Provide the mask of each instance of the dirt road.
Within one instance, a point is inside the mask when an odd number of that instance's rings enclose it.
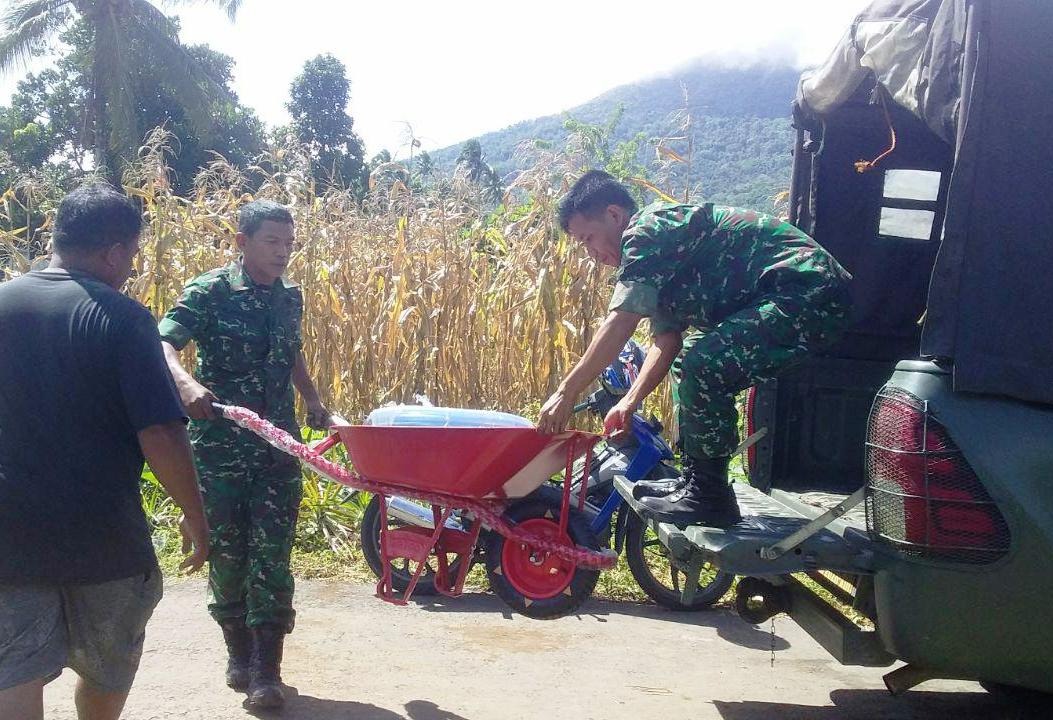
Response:
[[[298,586],[298,626],[287,643],[284,676],[291,698],[282,716],[291,720],[509,720],[538,718],[616,720],[663,718],[754,720],[785,718],[822,720],[1015,718],[1020,716],[969,683],[933,682],[899,700],[888,696],[881,682],[881,670],[840,667],[788,619],[776,619],[774,643],[770,632],[749,626],[729,612],[671,613],[648,606],[590,601],[582,614],[553,621],[532,621],[511,613],[494,597],[482,594],[401,608],[375,600],[370,587],[326,582],[301,582]],[[124,717],[132,720],[247,718],[242,696],[224,687],[221,635],[204,610],[204,583],[193,580],[169,585],[149,627],[145,655]],[[72,719],[73,675],[68,671],[46,690],[46,718]]]

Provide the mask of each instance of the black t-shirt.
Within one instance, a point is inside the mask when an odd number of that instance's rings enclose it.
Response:
[[[140,498],[139,483],[144,460],[137,438],[138,430],[184,418],[184,412],[163,356],[155,321],[144,306],[87,275],[62,271],[35,272],[0,285],[0,584],[39,581],[54,583],[99,583],[147,572],[157,565]]]

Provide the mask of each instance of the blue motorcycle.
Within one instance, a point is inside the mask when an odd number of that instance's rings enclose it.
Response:
[[[628,431],[597,446],[591,462],[585,501],[585,514],[594,534],[606,545],[625,555],[627,564],[637,584],[657,604],[675,610],[699,610],[707,608],[724,596],[732,585],[734,577],[707,564],[678,558],[639,517],[631,511],[614,488],[614,479],[621,476],[633,483],[642,480],[675,479],[680,475],[673,465],[674,453],[661,436],[662,424],[656,419],[634,414]],[[644,360],[644,352],[634,341],[630,340],[612,365],[605,369],[599,379],[600,387],[574,408],[575,412],[590,412],[601,420],[635,381]],[[373,498],[364,512],[360,537],[364,557],[378,578],[383,569],[379,546],[381,514],[378,500]],[[411,525],[432,528],[431,508],[402,498],[389,498],[388,503],[388,527]],[[396,589],[403,591],[412,575],[408,560],[392,564],[392,582]],[[430,568],[425,570],[415,592],[419,596],[435,593]],[[480,543],[472,563],[483,561],[486,543]],[[579,480],[572,488],[572,501],[580,500]],[[448,522],[455,527],[461,526],[461,518],[455,514]],[[574,477],[581,477],[583,459],[579,459]]]
[[[624,437],[609,439],[597,448],[590,469],[586,498],[586,509],[593,532],[619,553],[624,552],[627,564],[637,584],[657,604],[675,610],[701,610],[709,607],[727,593],[735,577],[705,563],[689,562],[675,556],[660,540],[657,534],[632,511],[614,489],[615,477],[624,477],[631,483],[646,480],[677,479],[680,472],[673,466],[674,452],[661,436],[663,428],[657,417],[646,418],[636,412]],[[644,360],[644,352],[633,340],[629,340],[616,361],[600,375],[600,387],[575,408],[576,412],[589,411],[602,420],[635,381]],[[572,496],[576,501],[580,494],[573,488]]]

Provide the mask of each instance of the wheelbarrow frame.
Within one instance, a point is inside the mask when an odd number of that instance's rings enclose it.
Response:
[[[380,550],[383,572],[376,586],[376,596],[385,601],[399,606],[408,604],[432,556],[437,559],[433,582],[437,592],[448,597],[460,596],[483,529],[497,532],[514,542],[526,545],[539,563],[544,562],[550,553],[561,555],[558,548],[544,547],[549,543],[535,543],[531,536],[519,531],[514,523],[493,521],[488,515],[503,515],[506,509],[522,498],[494,501],[448,493],[425,493],[417,498],[431,505],[434,529],[413,526],[388,528],[388,500],[394,494],[404,497],[413,494],[413,483],[407,482],[396,487],[372,490],[381,499]],[[561,495],[557,538],[568,538],[575,459],[584,453],[581,471],[581,484],[576,506],[579,512],[584,511],[592,460],[592,451],[600,436],[575,430],[566,441],[566,460]],[[410,582],[401,594],[392,583],[391,564],[393,560],[405,560],[413,564]],[[343,442],[338,431],[310,448],[310,453],[319,458]],[[466,530],[450,526],[448,521],[455,510],[465,510],[471,520]],[[575,548],[576,552],[597,556],[590,565],[604,567],[613,563],[613,557]],[[347,482],[338,476],[332,479],[355,488],[359,483]],[[487,504],[493,507],[489,512],[483,509]],[[450,573],[455,564],[458,571]]]

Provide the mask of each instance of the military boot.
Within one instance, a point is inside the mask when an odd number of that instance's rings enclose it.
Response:
[[[632,493],[634,498],[638,500],[647,497],[664,497],[681,489],[686,483],[685,477],[677,477],[675,478],[662,478],[654,480],[643,480],[639,481],[632,486]]]
[[[664,497],[646,497],[640,500],[641,516],[661,522],[668,522],[682,528],[691,525],[703,525],[709,527],[726,528],[741,520],[734,491],[728,483],[728,457],[699,459],[685,456],[683,464],[683,475],[686,481],[683,487]]]
[[[242,691],[248,689],[250,676],[250,665],[253,642],[252,634],[245,624],[244,618],[228,618],[221,621],[221,627],[228,654],[228,659],[225,677],[227,686],[235,690]]]
[[[280,673],[284,638],[286,633],[284,628],[278,625],[268,624],[252,628],[254,644],[251,661],[250,680],[248,691],[248,701],[252,707],[264,709],[277,708],[282,706],[285,700]]]

